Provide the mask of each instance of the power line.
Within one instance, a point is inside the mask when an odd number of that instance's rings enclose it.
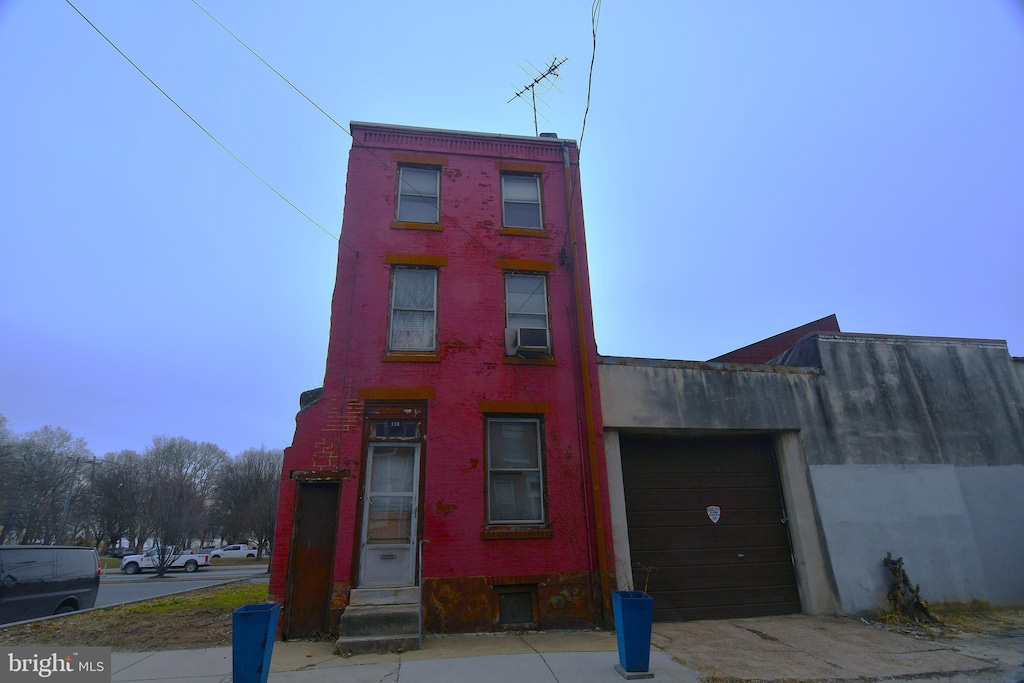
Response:
[[[582,145],[585,132],[586,123],[591,101],[592,80],[596,55],[597,34],[600,18],[601,4],[602,0],[594,0],[591,13],[592,29],[592,57],[589,70],[586,103],[577,149],[578,161],[582,155]],[[570,211],[577,187],[577,174],[571,174],[571,180],[569,198]],[[569,248],[573,249],[576,245],[570,245],[568,232],[566,234],[563,243],[563,249]]]
[[[73,9],[112,47],[166,98],[213,141],[238,163],[297,212],[319,229],[334,239],[340,242],[340,238],[333,234],[304,212],[237,156],[215,136],[201,124],[163,89],[143,70],[130,58],[87,17],[69,0],[64,0]],[[346,248],[352,249],[343,243]]]
[[[401,180],[401,175],[396,173],[392,166],[378,155],[374,149],[364,145],[348,130],[301,90],[197,2],[191,1],[212,20],[319,111],[335,125],[351,138],[354,146],[362,148],[381,164],[392,178],[396,176],[411,189],[407,181]],[[445,213],[438,202],[438,215],[469,237],[494,258],[502,260],[502,258],[475,235],[461,226],[455,218]],[[514,364],[512,368],[530,404],[535,403],[524,380]],[[558,62],[553,59],[547,75],[553,73],[557,74],[557,68],[568,59],[564,58]],[[540,282],[528,298],[536,294],[545,283],[546,279]],[[350,305],[348,329],[352,329],[351,322],[352,310]],[[573,181],[573,191],[570,195],[570,203],[575,189],[575,180]],[[511,273],[521,274],[516,268]],[[544,79],[540,77],[533,85]],[[548,310],[548,317],[553,313]],[[527,305],[525,300],[523,306]],[[348,348],[346,343],[346,354]]]
[[[294,90],[351,139],[354,146],[362,148],[384,168],[392,178],[396,177],[409,189],[413,189],[409,183],[401,178],[392,165],[380,157],[374,149],[363,144],[344,126],[274,67],[257,52],[195,0],[191,0],[199,9],[283,81]],[[552,59],[545,73],[535,78],[532,84],[526,86],[514,95],[510,102],[527,90],[532,89],[539,83],[552,76],[550,80],[552,86],[558,89],[554,81],[558,77],[557,69],[569,59],[565,58],[558,59],[552,55]],[[502,258],[474,234],[461,226],[455,217],[445,213],[438,202],[438,215],[455,228],[469,237],[488,253],[497,259]],[[570,204],[577,188],[574,173],[570,194]],[[595,0],[595,7],[599,15],[600,0]],[[596,24],[593,31],[596,46]],[[512,273],[520,273],[513,268]],[[589,107],[589,90],[588,92],[588,109]],[[567,244],[568,232],[565,239]],[[534,104],[535,118],[536,108]]]
[[[202,6],[195,0],[191,1],[212,20],[260,61],[326,117],[339,128],[351,137],[351,133],[342,124],[337,121],[314,101],[275,68],[270,64]]]
[[[601,4],[602,0],[594,0],[592,7],[592,12],[591,16],[592,24],[592,56],[589,71],[586,103],[578,146],[579,153],[581,154],[583,139],[585,131],[587,116],[589,111],[591,98],[592,80],[596,55],[597,34],[600,18]]]
[[[373,148],[364,145],[347,129],[264,59],[255,51],[219,21],[196,1],[192,0],[194,4],[274,73],[311,104],[336,126],[352,139],[353,145],[362,148],[367,152],[385,168],[392,178],[397,176],[407,189],[414,189],[408,182],[400,178],[400,174],[396,173],[392,165],[380,157]],[[501,258],[475,235],[461,226],[455,218],[445,213],[438,204],[438,210],[439,216],[445,219],[453,226],[468,236],[487,252],[496,258]]]

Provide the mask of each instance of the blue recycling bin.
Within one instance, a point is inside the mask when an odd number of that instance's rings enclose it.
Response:
[[[266,683],[269,675],[273,646],[281,604],[271,603],[243,605],[233,612],[232,633],[233,666],[232,670],[234,683]]]
[[[612,591],[613,608],[620,665],[625,672],[647,672],[649,668],[651,639],[653,620],[653,598],[644,591]]]

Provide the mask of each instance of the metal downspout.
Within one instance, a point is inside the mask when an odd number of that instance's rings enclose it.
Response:
[[[586,323],[583,302],[583,286],[578,254],[576,247],[577,241],[575,213],[573,204],[572,181],[572,169],[568,143],[562,142],[567,202],[569,215],[569,229],[574,292],[580,353],[582,383],[585,419],[586,437],[590,469],[601,598],[601,603],[606,616],[611,610],[603,511],[600,482],[600,469],[598,460],[594,419],[592,383],[589,364],[591,351],[586,333]]]
[[[419,562],[418,569],[418,627],[418,648],[422,650],[423,640],[423,547],[425,543],[430,542],[422,538],[418,544],[418,558]]]

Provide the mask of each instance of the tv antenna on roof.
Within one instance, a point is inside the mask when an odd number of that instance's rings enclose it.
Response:
[[[523,97],[528,90],[531,96],[531,101],[534,117],[535,135],[538,135],[536,95],[536,87],[541,84],[550,80],[550,87],[558,89],[554,82],[559,78],[558,68],[566,62],[567,58],[558,59],[553,57],[550,63],[542,72],[527,61],[533,71],[532,73],[524,68],[528,76],[536,74],[532,81],[518,90],[515,94],[507,103],[510,103],[516,99]]]

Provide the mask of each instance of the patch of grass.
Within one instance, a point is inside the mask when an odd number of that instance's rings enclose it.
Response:
[[[994,607],[990,603],[982,601],[974,601],[969,603],[945,603],[932,606],[932,610],[940,621],[944,624],[968,632],[997,632],[1008,629],[1020,628],[1024,621],[1024,607]]]
[[[267,585],[255,584],[232,584],[219,590],[203,591],[173,595],[153,600],[125,605],[122,618],[146,617],[153,615],[202,611],[206,612],[220,610],[232,611],[243,605],[263,602],[267,595]]]
[[[216,647],[231,644],[232,612],[243,605],[266,602],[267,584],[238,583],[124,605],[103,608],[84,613],[18,626],[0,627],[0,646],[26,645],[105,646],[120,651],[144,651]]]
[[[964,634],[982,635],[997,635],[1003,633],[1024,630],[1024,607],[997,607],[983,601],[973,601],[968,603],[943,603],[930,605],[929,609],[937,620],[936,622],[917,622],[904,615],[893,612],[885,612],[878,615],[876,619],[877,623],[883,625],[889,630],[931,638],[957,637]]]

